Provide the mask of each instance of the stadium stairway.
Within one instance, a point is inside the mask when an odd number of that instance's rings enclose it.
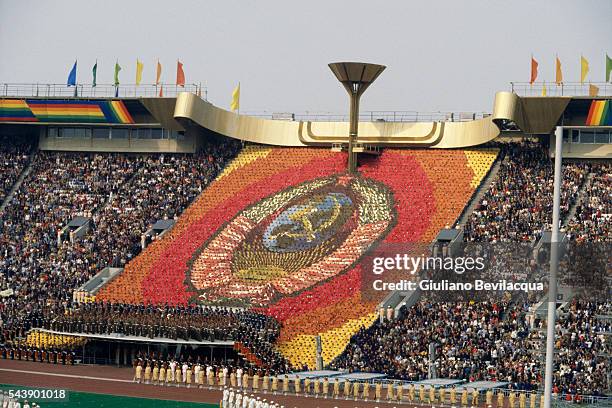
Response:
[[[0,213],[2,213],[7,205],[12,199],[15,193],[19,189],[25,178],[31,171],[34,160],[37,154],[38,153],[34,152],[29,155],[28,162],[9,192],[2,203],[0,203]]]
[[[570,208],[567,215],[563,221],[562,219],[562,225],[566,227],[574,217],[577,209],[579,205],[581,205],[586,198],[587,194],[586,190],[588,185],[589,186],[594,175],[592,172],[589,172],[585,178],[584,182],[580,187],[577,193],[577,198],[574,203]]]

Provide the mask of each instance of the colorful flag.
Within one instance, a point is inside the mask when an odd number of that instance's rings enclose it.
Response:
[[[136,64],[136,76],[135,83],[136,85],[140,85],[142,78],[143,67],[143,63],[141,62],[137,59]]]
[[[609,82],[610,80],[610,75],[612,71],[612,58],[610,58],[606,53],[606,82]]]
[[[158,85],[160,84],[160,80],[162,71],[162,67],[159,61],[159,59],[157,63],[156,74],[156,80],[155,84]]]
[[[70,72],[69,73],[67,81],[67,86],[76,86],[77,65],[77,62],[75,59],[75,62]]]
[[[240,103],[240,81],[237,86],[233,91],[232,96],[232,101],[230,107],[231,111],[239,111]]]
[[[184,87],[185,85],[185,75],[183,69],[183,65],[178,59],[177,61],[177,68],[176,81],[176,85]]]
[[[608,126],[612,125],[612,103],[608,100],[593,100],[590,107],[587,117],[586,124],[588,126]]]
[[[115,65],[114,72],[114,85],[117,86],[120,84],[119,79],[119,73],[121,69],[121,67],[118,63],[118,60]]]
[[[589,71],[589,64],[587,60],[581,54],[581,81],[580,79],[581,84],[583,84],[587,75]]]
[[[563,82],[563,78],[561,66],[561,63],[558,57],[556,57],[556,61],[555,66],[556,66],[555,73],[555,82],[558,86],[559,85]]]
[[[546,86],[544,81],[541,93],[541,96],[546,97],[547,95],[547,90]]]
[[[531,69],[530,84],[532,84],[536,81],[538,73],[538,63],[532,56],[531,61]]]
[[[92,87],[96,87],[97,83],[97,59],[92,69]]]
[[[163,84],[160,86],[159,97],[163,97]]]
[[[598,96],[599,91],[599,87],[595,86],[596,85],[589,84],[589,95],[590,97],[594,97]]]

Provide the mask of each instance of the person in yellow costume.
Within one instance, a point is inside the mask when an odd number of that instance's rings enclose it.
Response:
[[[230,375],[230,384],[232,388],[236,388],[237,382],[236,373],[233,369]]]
[[[140,362],[136,365],[135,372],[135,379],[137,383],[141,383],[142,379],[142,365]]]
[[[393,400],[394,398],[394,388],[393,390],[394,384],[391,382],[390,381],[387,385],[387,400]]]
[[[425,389],[423,384],[421,384],[419,388],[419,402],[423,403],[426,402],[425,399]]]
[[[343,393],[345,398],[347,399],[350,397],[351,385],[350,381],[346,380],[345,380],[343,385]]]
[[[276,375],[275,374],[272,378],[272,390],[273,394],[277,394],[278,388],[278,376]]]
[[[267,373],[268,372],[265,372],[262,379],[262,389],[265,393],[266,392],[269,390],[269,377]]]
[[[174,373],[171,367],[167,367],[166,372],[166,385],[169,386],[172,384],[173,377]]]
[[[429,401],[427,402],[434,404],[436,400],[435,393],[435,389],[433,385],[430,385],[429,390]]]
[[[153,368],[152,375],[152,381],[154,385],[157,385],[159,376],[159,363],[156,363]]]
[[[443,404],[445,404],[446,400],[446,390],[443,386],[441,387],[440,387],[438,391],[440,403]]]
[[[378,381],[375,385],[375,397],[377,402],[379,402],[381,400],[382,396],[382,384],[379,382]]]
[[[498,390],[497,397],[497,407],[503,407],[504,405],[505,396],[502,390]]]
[[[514,391],[510,391],[508,399],[509,401],[509,408],[514,408],[515,406],[516,399],[516,395]]]
[[[479,403],[479,392],[475,387],[472,392],[472,406],[477,407]]]
[[[249,375],[246,369],[243,375],[242,381],[244,389],[247,390],[249,387]]]
[[[455,405],[457,403],[456,392],[456,387],[453,385],[450,392],[450,401],[451,405]]]
[[[360,385],[358,382],[354,382],[353,387],[353,396],[356,401],[359,397]]]
[[[182,374],[181,368],[179,364],[178,363],[175,369],[175,385],[178,387],[180,387],[181,379],[181,372]]]
[[[370,393],[370,383],[366,382],[365,382],[363,383],[362,384],[362,398],[367,401],[370,397],[369,395]]]
[[[189,365],[186,371],[186,380],[187,388],[191,388],[192,380],[193,369],[192,369],[191,365]]]
[[[493,396],[493,391],[490,389],[488,389],[485,394],[485,402],[488,407],[491,406],[492,406]]]
[[[253,390],[257,391],[259,388],[259,376],[258,372],[255,372],[253,376],[252,382],[252,386]]]
[[[530,408],[536,408],[537,402],[537,394],[534,392],[533,391],[530,395]]]
[[[287,395],[289,391],[289,384],[290,382],[288,376],[285,374],[283,381],[283,391],[284,395]]]
[[[317,398],[320,393],[320,380],[315,378],[313,381],[313,388],[314,388],[313,392]]]
[[[414,402],[415,398],[415,389],[414,384],[410,383],[408,386],[408,398],[409,402]]]
[[[463,406],[467,406],[468,404],[468,392],[467,388],[464,387],[461,394],[461,405]]]
[[[396,400],[401,402],[403,399],[403,383],[399,383],[397,387],[396,394]]]
[[[333,398],[339,398],[340,392],[340,383],[338,378],[336,378],[335,380],[334,378],[333,391],[333,395],[332,393]]]
[[[521,392],[519,396],[519,407],[522,408],[526,408],[526,394],[525,392]]]
[[[198,373],[198,382],[199,388],[202,388],[205,384],[205,371],[202,366],[200,369]]]
[[[323,380],[322,388],[322,392],[324,396],[324,398],[328,398],[329,392],[329,380],[326,376]]]
[[[541,394],[540,397],[540,408],[544,408],[545,406],[545,398],[544,394]]]
[[[159,382],[158,380],[159,385],[164,385],[166,380],[166,364],[167,363],[163,362],[159,370]]]
[[[145,384],[149,384],[151,380],[152,367],[150,362],[149,361],[146,365],[144,372],[144,380]]]
[[[296,394],[299,394],[301,390],[301,381],[299,376],[297,374],[294,380],[294,389]]]

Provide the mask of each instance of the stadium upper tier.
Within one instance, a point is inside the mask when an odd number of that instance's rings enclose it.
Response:
[[[369,327],[376,318],[375,308],[381,297],[365,298],[360,291],[364,270],[363,257],[379,244],[429,243],[441,229],[454,223],[496,158],[498,150],[385,150],[380,156],[363,159],[357,176],[345,173],[347,154],[319,148],[270,148],[250,145],[242,151],[183,214],[172,229],[161,239],[154,242],[126,266],[124,272],[99,292],[96,299],[133,303],[186,304],[191,301],[214,304],[247,306],[283,321],[279,348],[294,366],[315,366],[315,334],[322,337],[324,362],[328,363],[342,351],[353,334],[362,326]]]
[[[231,112],[215,106],[194,93],[182,92],[175,97],[127,97],[115,98],[93,97],[60,98],[35,96],[28,98],[0,97],[0,124],[19,124],[25,126],[38,126],[42,129],[41,150],[73,150],[151,152],[159,151],[178,152],[194,152],[199,140],[216,134],[244,141],[274,146],[298,147],[315,146],[338,147],[348,142],[348,122],[345,117],[322,120],[290,114],[275,120]],[[551,134],[557,125],[601,128],[597,140],[572,150],[573,157],[606,157],[612,154],[609,132],[612,116],[612,105],[607,97],[521,97],[511,92],[500,92],[496,94],[491,115],[454,116],[450,114],[415,116],[406,122],[400,114],[397,119],[392,115],[361,117],[357,142],[357,151],[381,147],[465,148],[481,145],[494,139],[505,131],[527,134]],[[52,136],[58,133],[44,132],[45,126],[78,126],[123,128],[127,130],[109,138],[109,134],[99,130],[93,138],[91,133],[83,132],[76,136]],[[135,129],[145,127],[164,128],[165,137],[158,131],[155,138]]]

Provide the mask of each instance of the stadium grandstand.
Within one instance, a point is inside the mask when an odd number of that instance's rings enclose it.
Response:
[[[608,96],[529,97],[513,92],[498,92],[490,114],[440,114],[362,113],[357,142],[350,147],[347,121],[311,117],[269,118],[238,114],[215,107],[196,91],[163,97],[83,97],[20,95],[0,95],[0,266],[1,366],[26,370],[39,364],[131,367],[122,373],[139,388],[172,385],[217,394],[227,400],[286,400],[288,405],[318,397],[342,406],[348,399],[434,405],[538,406],[543,405],[546,292],[520,297],[505,294],[489,300],[445,300],[420,290],[370,291],[369,256],[381,247],[450,255],[457,245],[490,245],[502,271],[516,267],[529,279],[544,280],[547,262],[511,256],[511,245],[524,245],[530,254],[542,251],[552,225],[555,129],[563,139],[561,229],[569,247],[558,301],[553,392],[558,402],[611,403],[612,304],[610,300],[611,182],[612,103]],[[605,263],[593,265],[585,258],[571,258],[588,243]],[[590,111],[601,105],[605,111],[597,124],[589,119]],[[355,149],[356,170],[347,170],[349,149]]]

